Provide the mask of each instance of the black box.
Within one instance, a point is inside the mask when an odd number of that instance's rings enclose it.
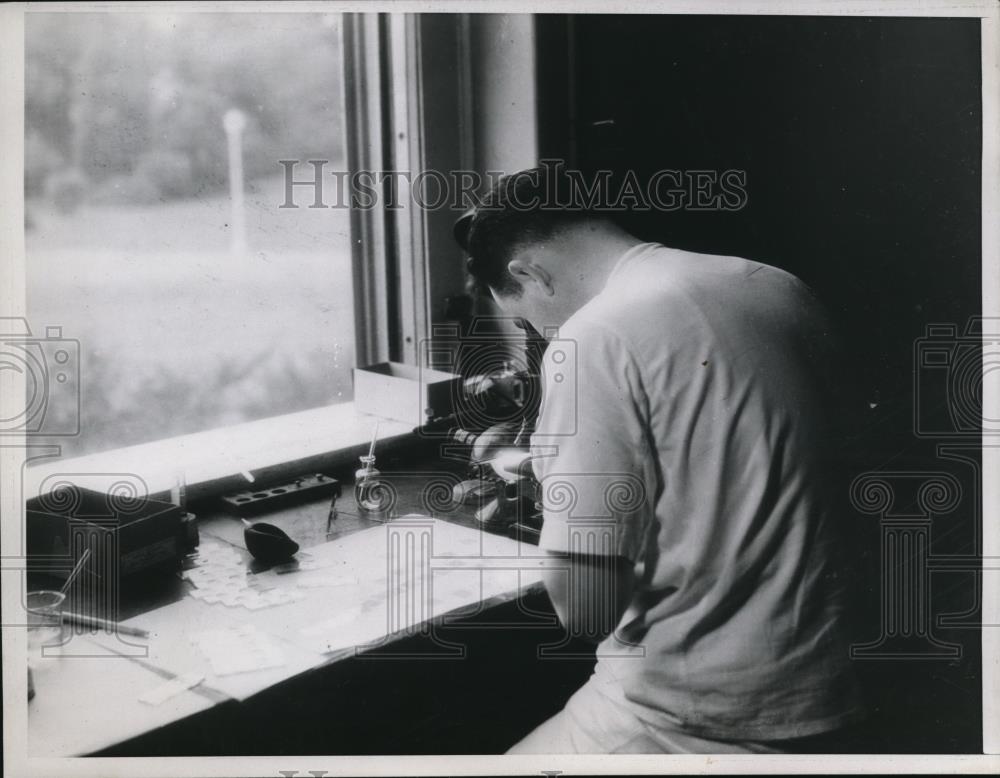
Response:
[[[106,571],[119,578],[160,566],[174,566],[183,556],[182,525],[185,513],[179,506],[143,497],[126,497],[108,494],[70,485],[26,501],[27,551],[31,570],[65,579],[85,548],[91,548],[91,557],[85,568],[101,577]]]

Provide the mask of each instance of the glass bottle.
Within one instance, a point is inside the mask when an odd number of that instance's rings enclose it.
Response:
[[[355,472],[355,498],[359,512],[363,515],[380,517],[384,514],[386,497],[384,486],[379,478],[381,474],[374,466],[375,456],[360,456],[362,467]]]

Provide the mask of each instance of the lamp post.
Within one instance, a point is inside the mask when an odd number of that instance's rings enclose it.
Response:
[[[246,234],[244,196],[242,148],[242,135],[246,125],[246,118],[241,110],[231,109],[224,114],[223,125],[227,136],[231,210],[230,235],[230,250],[236,256],[246,253]]]

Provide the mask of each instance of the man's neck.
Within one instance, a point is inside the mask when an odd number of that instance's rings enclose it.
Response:
[[[609,222],[599,222],[580,229],[575,237],[579,244],[579,256],[583,259],[580,276],[578,276],[579,288],[579,295],[582,299],[581,306],[601,292],[618,262],[625,253],[644,242]]]
[[[573,234],[568,253],[578,258],[577,262],[570,272],[571,276],[567,279],[572,285],[572,293],[566,298],[560,318],[563,323],[602,291],[617,263],[626,252],[644,242],[607,221],[580,226]]]

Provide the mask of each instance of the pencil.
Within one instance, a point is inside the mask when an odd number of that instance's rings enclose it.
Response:
[[[145,638],[149,636],[148,631],[125,625],[98,617],[70,612],[63,612],[63,620],[85,626],[112,631],[122,634]]]

